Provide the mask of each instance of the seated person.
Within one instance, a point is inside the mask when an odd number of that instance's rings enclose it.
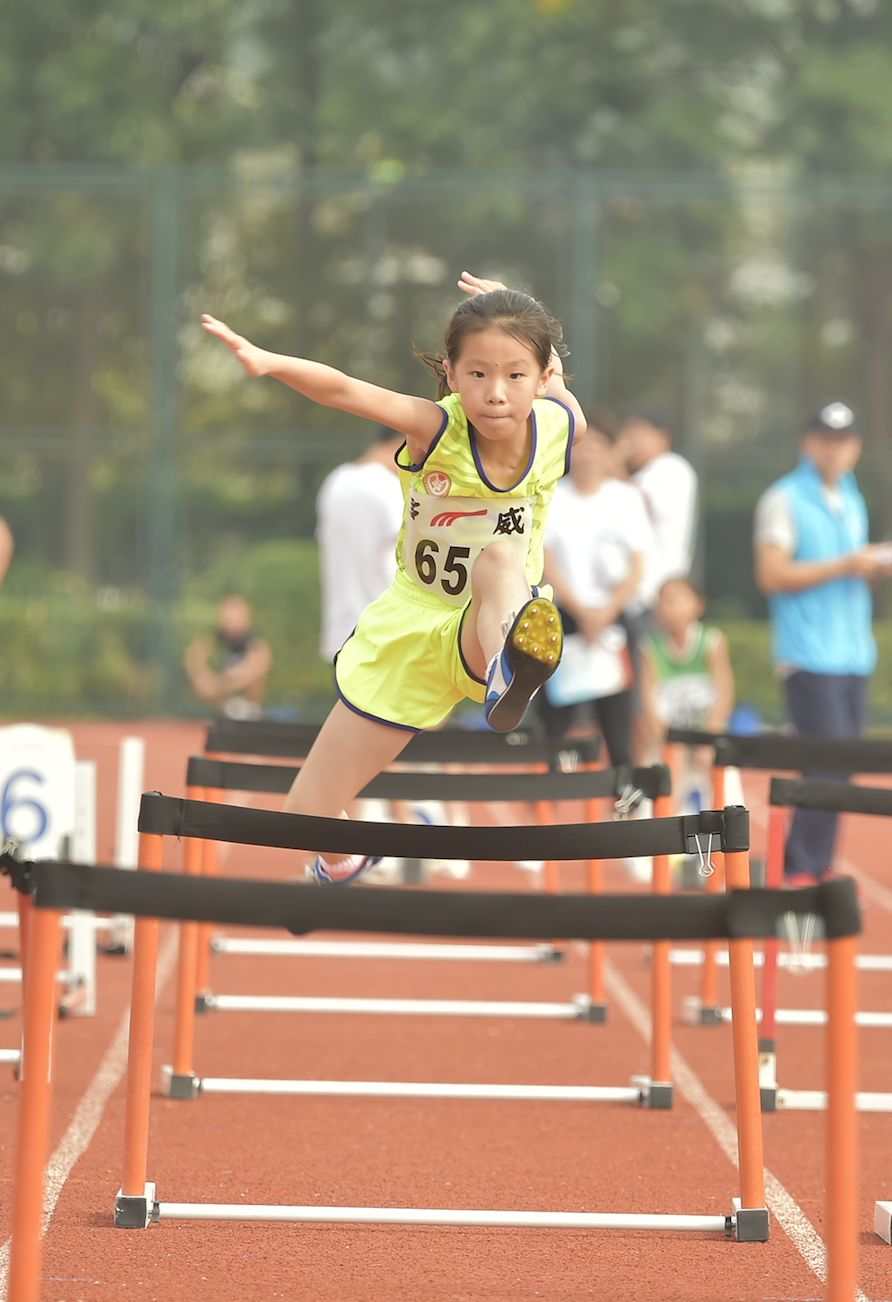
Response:
[[[660,760],[666,730],[671,727],[708,732],[726,731],[734,703],[735,687],[727,640],[721,631],[702,622],[706,602],[693,582],[685,576],[667,579],[660,588],[654,611],[657,630],[642,641],[642,698],[654,763]],[[712,753],[707,750],[689,755],[685,773],[673,775],[673,785],[681,805],[701,806],[703,793],[709,791],[709,765]]]
[[[199,698],[227,717],[238,719],[259,718],[273,656],[268,642],[253,631],[253,613],[250,605],[243,597],[233,594],[224,598],[218,608],[214,633],[201,635],[192,641],[185,652],[185,667],[194,691]]]

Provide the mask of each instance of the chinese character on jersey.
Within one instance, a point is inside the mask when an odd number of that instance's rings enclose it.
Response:
[[[523,508],[511,508],[507,511],[499,513],[498,520],[493,532],[494,535],[509,535],[513,533],[524,534]]]

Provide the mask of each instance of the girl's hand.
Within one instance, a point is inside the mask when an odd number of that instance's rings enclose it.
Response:
[[[506,290],[506,286],[500,282],[477,277],[464,270],[457,284],[459,289],[469,297],[498,290]]]
[[[201,323],[204,330],[220,340],[228,346],[247,374],[254,377],[266,375],[269,370],[269,354],[235,332],[223,322],[208,314],[202,314]]]

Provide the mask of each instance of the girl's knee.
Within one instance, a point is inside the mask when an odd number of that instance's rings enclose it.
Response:
[[[479,554],[474,562],[472,573],[472,580],[479,580],[489,575],[514,574],[522,573],[523,565],[519,554],[509,542],[502,540],[495,540],[487,545]]]

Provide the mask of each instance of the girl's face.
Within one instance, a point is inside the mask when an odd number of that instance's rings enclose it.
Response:
[[[531,347],[498,327],[492,327],[465,336],[458,357],[452,362],[446,359],[445,368],[451,391],[459,393],[468,420],[482,439],[507,444],[524,436],[534,399],[544,393],[552,372],[550,366],[543,371]]]

